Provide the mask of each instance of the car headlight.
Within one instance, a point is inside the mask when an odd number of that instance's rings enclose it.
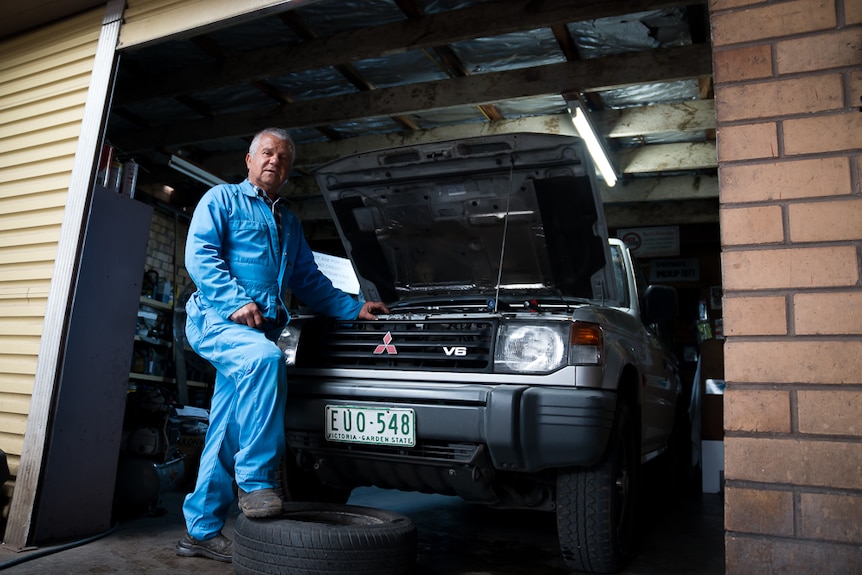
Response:
[[[299,344],[300,332],[300,327],[289,322],[283,329],[276,343],[278,347],[282,350],[285,363],[289,366],[295,366],[297,349]]]
[[[501,324],[494,359],[496,371],[522,373],[547,373],[560,368],[567,362],[567,344],[570,324],[561,322],[560,324],[531,325]]]

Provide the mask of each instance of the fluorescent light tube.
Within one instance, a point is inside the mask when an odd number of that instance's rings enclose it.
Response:
[[[616,172],[612,165],[609,157],[595,130],[585,109],[579,103],[575,103],[574,108],[574,113],[570,108],[569,112],[571,116],[575,127],[579,135],[585,143],[588,151],[608,187],[613,187],[617,180]]]
[[[169,162],[169,167],[194,179],[209,186],[214,186],[220,184],[226,184],[227,182],[207,171],[195,164],[176,155],[171,155]]]

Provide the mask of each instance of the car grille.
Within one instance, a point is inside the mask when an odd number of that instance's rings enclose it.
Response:
[[[493,353],[492,344],[495,323],[491,321],[448,321],[442,320],[404,321],[350,321],[320,320],[303,326],[296,362],[297,367],[364,368],[403,370],[443,370],[467,372],[486,372],[491,370]]]
[[[343,455],[350,454],[355,457],[370,456],[377,458],[390,460],[397,460],[406,458],[412,460],[422,459],[428,462],[469,464],[474,462],[484,448],[478,444],[470,443],[419,441],[415,447],[409,448],[373,445],[344,443],[324,441],[322,435],[302,432],[288,431],[287,435],[288,443],[293,450],[307,450],[316,454],[337,453]]]

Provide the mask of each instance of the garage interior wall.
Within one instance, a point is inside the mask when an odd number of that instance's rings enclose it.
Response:
[[[189,217],[185,215],[179,215],[163,209],[155,209],[148,242],[148,251],[146,259],[146,270],[155,271],[159,278],[165,278],[170,282],[174,297],[178,296],[191,281],[185,268],[184,251],[188,231]]]
[[[862,196],[860,192],[860,160],[862,156],[862,6],[858,0],[762,2],[715,0],[711,1],[720,189],[725,343],[725,393],[726,566],[727,574],[858,573],[862,562],[862,298],[860,254],[862,247]]]
[[[0,134],[0,447],[7,453],[11,474],[17,475],[31,401],[48,299],[72,174],[104,11],[99,9],[0,43],[0,124],[3,128]],[[11,495],[11,483],[4,486],[5,495]]]

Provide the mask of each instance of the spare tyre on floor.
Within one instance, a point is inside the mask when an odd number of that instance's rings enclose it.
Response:
[[[408,517],[391,511],[358,506],[326,503],[285,502],[283,516],[266,519],[249,519],[240,513],[235,524],[233,555],[234,572],[240,575],[251,575],[289,573],[293,575],[403,575],[415,572],[417,535],[415,525]]]

